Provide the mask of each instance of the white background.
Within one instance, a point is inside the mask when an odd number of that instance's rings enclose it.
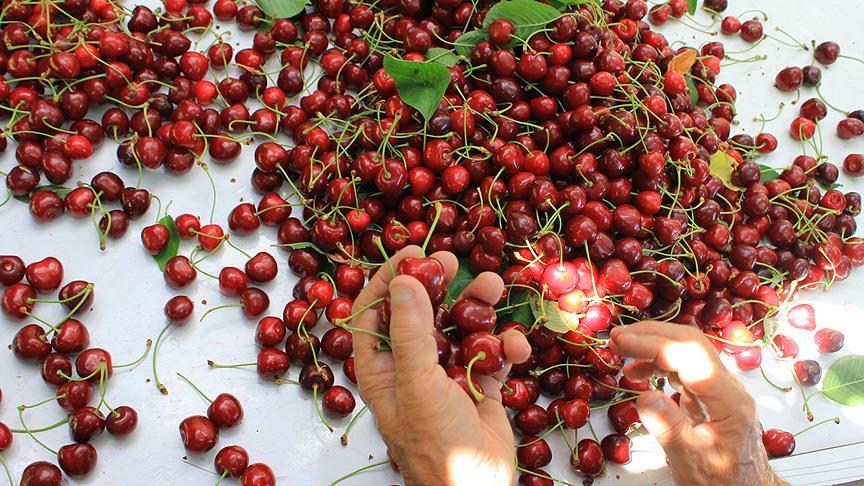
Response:
[[[211,459],[220,446],[239,443],[249,451],[253,462],[265,462],[275,469],[281,484],[326,484],[345,473],[384,458],[384,449],[368,413],[358,422],[348,447],[339,445],[339,432],[348,421],[336,421],[337,433],[330,434],[316,417],[310,395],[292,385],[277,386],[257,380],[254,370],[209,370],[205,361],[254,362],[257,351],[253,339],[255,321],[244,319],[237,308],[212,314],[203,324],[195,321],[168,334],[161,347],[160,368],[170,394],[161,397],[150,382],[149,360],[134,370],[118,370],[110,384],[108,399],[113,406],[128,404],[139,410],[140,426],[132,437],[118,441],[106,434],[95,440],[100,462],[93,474],[76,484],[208,485],[217,482]],[[23,204],[13,200],[0,210],[0,254],[19,254],[27,263],[52,255],[63,260],[66,280],[81,279],[96,282],[94,311],[82,315],[92,334],[92,345],[109,349],[116,362],[132,361],[164,325],[163,303],[173,295],[139,241],[140,228],[156,220],[156,203],[121,241],[110,241],[107,251],[101,252],[91,222],[67,216],[45,226],[34,222]],[[755,135],[758,125],[750,120],[761,113],[772,118],[782,100],[787,102],[786,110],[767,128],[778,136],[782,148],[763,160],[785,168],[801,150],[785,133],[797,109],[787,104],[795,96],[783,95],[772,88],[774,74],[786,65],[805,65],[811,62],[811,53],[783,46],[769,39],[749,53],[729,55],[740,58],[764,53],[768,61],[725,68],[720,80],[734,83],[739,92],[740,127]],[[770,14],[765,31],[776,36],[776,25],[809,44],[810,39],[838,41],[846,54],[864,56],[859,40],[864,14],[848,0],[798,1],[764,0],[757,5]],[[240,427],[223,432],[218,447],[208,454],[190,459],[205,471],[187,464],[176,426],[185,416],[205,413],[207,404],[173,374],[182,371],[212,396],[226,390],[240,398],[247,414]],[[860,294],[862,274],[858,271],[848,281],[835,284],[828,293],[813,293],[802,296],[817,306],[819,325],[840,329],[847,335],[847,346],[838,355],[818,356],[809,336],[799,335],[803,358],[817,358],[826,366],[843,353],[864,353],[864,336]],[[857,446],[776,461],[774,466],[790,480],[802,484],[821,484],[864,476],[864,448]],[[17,427],[16,405],[34,403],[54,394],[40,379],[38,366],[20,363],[8,349],[0,353],[0,420]],[[207,220],[211,198],[206,176],[199,169],[179,177],[159,171],[146,174],[143,186],[172,204],[170,213],[192,212]],[[864,409],[845,409],[818,397],[811,402],[817,419],[841,416],[842,426],[826,425],[798,438],[798,452],[845,444],[864,437]],[[807,426],[798,392],[783,394],[769,387],[755,371],[742,378],[756,398],[765,428],[778,427],[795,432]],[[216,221],[226,227],[226,213],[241,200],[257,201],[247,181],[254,165],[250,146],[237,161],[225,166],[210,165],[218,186]],[[626,467],[611,467],[601,484],[671,483],[655,444],[645,437],[634,440],[634,461]],[[864,64],[842,59],[823,74],[824,92],[831,103],[847,110],[864,108],[861,86]],[[270,250],[282,265],[277,280],[264,287],[271,297],[270,315],[281,315],[295,279],[284,265],[286,253],[269,246],[275,242],[275,230],[263,227],[259,235],[231,239],[247,251]],[[88,181],[93,174],[111,168],[134,186],[136,174],[116,163],[115,144],[107,141],[93,158],[76,164],[75,180]],[[823,125],[824,151],[838,166],[847,153],[864,151],[864,139],[844,143],[833,135],[840,114],[832,112]],[[6,457],[17,479],[27,463],[53,459],[26,437],[20,435]],[[194,297],[198,317],[209,307],[229,302],[219,294],[216,282],[199,273],[196,283],[182,292]],[[551,439],[555,458],[547,470],[556,477],[582,483],[566,464],[567,453],[558,433]],[[344,483],[367,485],[398,483],[399,477],[383,466]],[[705,36],[676,23],[661,29],[671,40],[697,46]],[[214,273],[223,265],[243,266],[243,256],[225,247],[203,265]],[[62,418],[59,407],[50,405],[27,413],[30,426],[41,426]],[[767,359],[766,368],[776,381],[789,382],[788,363],[776,364]],[[56,448],[69,441],[65,427],[42,435],[42,440]],[[0,321],[0,342],[9,343],[22,323]],[[37,314],[52,321],[61,316],[59,306],[37,305]],[[15,163],[12,146],[0,158],[0,170],[9,171]],[[609,431],[603,411],[592,420],[600,435]],[[742,42],[723,37],[729,53],[749,47]],[[841,177],[845,190],[863,191],[864,184]],[[733,1],[728,13],[737,14],[748,2]],[[804,89],[801,100],[815,95],[814,89]],[[180,249],[187,256],[192,248],[187,242]],[[234,34],[233,41],[248,39],[245,34]],[[340,383],[347,381],[334,366]],[[708,21],[701,12],[698,21]]]

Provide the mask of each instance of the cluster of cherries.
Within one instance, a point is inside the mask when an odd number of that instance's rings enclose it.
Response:
[[[2,308],[7,317],[17,320],[32,319],[38,322],[25,325],[15,335],[11,347],[16,357],[24,362],[40,363],[41,375],[46,384],[56,388],[54,396],[35,405],[20,405],[18,408],[22,429],[12,429],[0,422],[0,453],[11,447],[14,434],[27,434],[55,456],[60,467],[45,461],[37,461],[25,468],[21,477],[21,484],[45,486],[61,485],[63,473],[73,477],[87,476],[97,463],[97,452],[91,441],[107,430],[114,437],[124,437],[135,430],[138,420],[137,412],[129,406],[111,407],[105,400],[105,390],[115,368],[131,366],[138,363],[140,359],[129,365],[113,365],[111,355],[103,349],[90,347],[90,335],[86,325],[76,318],[90,309],[94,298],[93,284],[82,280],[73,280],[60,287],[64,279],[63,264],[53,256],[26,265],[18,256],[0,255],[0,282],[4,286]],[[55,424],[35,429],[27,426],[24,420],[24,412],[55,401],[68,415]],[[67,425],[73,444],[65,445],[55,451],[36,438],[36,434]],[[57,323],[52,324],[36,316],[33,311],[37,305],[60,304],[69,312]],[[59,297],[55,300],[40,298],[39,294],[53,293],[59,289]],[[94,393],[98,393],[99,403],[93,407]]]
[[[250,256],[244,269],[226,266],[216,274],[222,294],[237,298],[246,318],[259,318],[255,339],[260,348],[255,366],[262,377],[282,381],[292,362],[302,367],[298,381],[331,416],[351,415],[356,401],[321,357],[341,363],[347,379],[355,383],[350,309],[371,268],[385,269],[387,256],[410,244],[457,253],[474,273],[493,271],[502,274],[509,290],[499,308],[536,310],[499,324],[495,308],[470,298],[444,306],[443,272],[423,258],[397,270],[423,281],[438,309],[436,321],[440,363],[476,400],[483,396],[468,372],[494,373],[501,357],[498,333],[511,327],[525,332],[534,351],[527,362],[513,368],[503,396],[522,438],[517,453],[525,484],[550,484],[541,469],[552,457],[541,431],[585,426],[591,408],[605,408],[616,433],[601,440],[582,438],[570,454],[574,470],[589,476],[601,475],[605,461],[629,461],[629,432],[639,421],[631,398],[657,384],[616,377],[623,361],[606,347],[601,335],[611,327],[650,317],[698,326],[745,371],[759,366],[767,340],[763,325],[796,291],[843,279],[864,260],[864,244],[854,236],[861,196],[818,187],[836,181],[839,168],[819,157],[800,156],[774,180],[767,180],[755,158],[778,147],[773,135],[731,135],[737,94],[733,85],[715,83],[726,52],[720,42],[706,43],[688,66],[676,60],[690,49],[675,49],[644,20],[657,24],[686,15],[687,1],[675,0],[652,8],[643,0],[613,0],[568,7],[560,17],[521,40],[523,28],[504,18],[491,23],[485,38],[453,67],[444,97],[428,120],[403,100],[383,63],[388,53],[419,63],[433,47],[450,48],[467,29],[484,29],[483,18],[494,3],[451,0],[387,0],[376,6],[341,0],[318,0],[293,19],[267,19],[258,7],[217,0],[210,11],[198,1],[166,0],[164,13],[140,5],[128,13],[106,0],[65,0],[60,10],[44,12],[32,3],[9,0],[3,22],[2,64],[9,79],[0,81],[0,102],[12,118],[0,143],[14,139],[18,166],[6,175],[12,195],[30,198],[31,214],[44,222],[67,210],[75,216],[101,215],[101,239],[123,235],[129,220],[147,212],[152,195],[106,171],[68,191],[38,187],[42,173],[54,185],[72,180],[71,160],[87,158],[106,135],[119,141],[118,160],[133,168],[185,173],[197,166],[210,173],[203,157],[229,164],[254,137],[266,140],[255,147],[251,183],[261,202],[238,204],[227,217],[230,232],[249,235],[271,225],[288,256],[288,268],[301,277],[281,317],[265,316],[271,298],[252,284],[272,281],[279,271],[275,257],[265,252]],[[180,289],[197,279],[203,260],[231,241],[221,226],[184,213],[173,220],[182,239],[197,239],[200,250],[168,260],[163,275],[169,287]],[[214,18],[254,33],[252,46],[238,50],[219,39],[203,52],[194,51],[190,33],[210,31]],[[157,256],[169,245],[171,230],[161,223],[144,228],[140,237],[147,251]],[[81,377],[110,376],[110,356],[102,350],[85,350]],[[766,37],[759,19],[737,24],[726,18],[720,28],[753,43]],[[182,325],[194,309],[190,299],[177,297],[165,305],[169,325]],[[15,316],[36,297],[22,288],[4,294],[3,309]],[[212,417],[190,421],[183,439],[219,436]],[[711,162],[717,155],[735,162],[730,182],[711,172]],[[112,103],[99,122],[86,119],[90,104]],[[243,72],[211,83],[206,74],[232,67]],[[323,314],[332,325],[320,338],[311,332]],[[380,303],[381,336],[387,335],[387,304]],[[569,330],[559,334],[546,326],[560,317]],[[721,13],[725,0],[709,0],[704,6]],[[119,201],[123,210],[103,210],[102,202]],[[293,217],[291,199],[299,198],[303,211]],[[536,403],[541,393],[553,399],[545,409]],[[802,121],[792,137],[810,132]],[[293,148],[279,141],[283,133],[293,140]],[[322,75],[313,81],[311,63]]]

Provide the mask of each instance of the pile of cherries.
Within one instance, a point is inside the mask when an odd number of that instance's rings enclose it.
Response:
[[[607,0],[564,8],[559,17],[522,40],[525,27],[505,18],[483,25],[493,1],[387,0],[375,6],[343,0],[316,0],[294,18],[268,19],[259,7],[218,0],[209,9],[199,0],[164,0],[164,11],[136,5],[130,12],[109,0],[64,0],[56,10],[17,0],[4,1],[0,113],[11,117],[0,141],[14,140],[17,166],[5,175],[11,195],[29,199],[31,215],[43,223],[63,214],[98,217],[101,242],[124,235],[131,221],[149,211],[152,194],[108,171],[68,188],[40,187],[43,177],[56,186],[73,181],[72,161],[88,158],[107,136],[118,141],[117,158],[132,169],[183,173],[237,160],[244,146],[255,141],[251,184],[261,201],[239,203],[227,217],[227,230],[187,213],[173,219],[181,238],[198,242],[195,251],[168,259],[163,275],[170,288],[185,288],[202,274],[218,279],[221,293],[236,299],[245,317],[256,319],[257,362],[216,367],[255,366],[261,377],[285,384],[291,362],[302,367],[297,384],[310,391],[322,418],[350,416],[357,404],[350,389],[337,385],[330,363],[341,363],[346,379],[355,383],[351,307],[371,271],[387,271],[387,257],[410,244],[456,253],[472,272],[501,273],[508,288],[497,307],[471,299],[445,303],[443,271],[427,258],[403,264],[397,271],[423,281],[435,305],[439,363],[477,400],[483,398],[470,373],[492,374],[500,368],[500,331],[513,328],[525,333],[534,351],[527,362],[514,367],[502,393],[521,437],[517,452],[524,484],[551,484],[542,468],[552,457],[542,433],[558,427],[579,429],[587,423],[590,409],[605,409],[616,434],[580,440],[570,457],[574,470],[589,477],[603,474],[605,461],[629,461],[629,433],[639,422],[632,398],[660,382],[632,382],[618,375],[623,360],[607,348],[604,334],[612,327],[652,317],[698,327],[743,370],[757,369],[765,353],[788,354],[763,325],[799,292],[848,278],[853,267],[864,264],[864,244],[855,234],[861,196],[833,189],[839,170],[822,156],[802,155],[773,178],[755,160],[780,144],[772,134],[732,134],[737,93],[733,85],[716,83],[726,51],[720,41],[677,50],[645,21],[657,24],[686,15],[687,1],[675,0],[649,8],[645,0]],[[387,54],[422,63],[431,48],[453,49],[462,33],[478,28],[487,35],[452,67],[444,97],[428,119],[404,101],[383,64]],[[225,246],[236,248],[229,236],[260,232],[272,226],[292,272],[300,277],[280,317],[266,315],[271,298],[257,286],[277,278],[278,260],[266,252],[250,255],[244,268],[202,269],[202,263]],[[63,403],[111,375],[110,354],[83,345],[54,360],[58,368],[72,370],[62,356],[78,352],[78,378],[59,383]],[[231,445],[216,463],[216,471],[270,485],[269,467],[250,464],[243,449]],[[2,309],[16,319],[28,316],[46,272],[34,272],[35,284],[8,283]],[[191,452],[215,447],[219,424],[211,417],[195,416],[180,425],[184,443]],[[214,19],[254,32],[251,45],[238,50],[219,36],[199,53],[193,37],[213,33]],[[796,140],[808,140],[828,109],[815,98],[805,103],[789,134]],[[761,21],[724,18],[720,30],[754,43],[766,38]],[[40,360],[51,354],[45,331],[36,324],[19,338],[26,356]],[[158,222],[140,233],[145,251],[158,256],[170,245],[171,228]],[[169,325],[182,325],[193,312],[192,300],[178,295],[165,306]],[[61,294],[64,305],[93,296],[86,282],[70,282]],[[824,43],[815,56],[826,65],[838,58],[840,50]],[[798,84],[798,70],[778,76],[778,88]],[[860,155],[843,163],[850,175],[863,171]],[[382,337],[387,337],[388,305],[378,305]],[[86,118],[92,105],[108,104],[99,122]],[[807,68],[799,84],[817,84],[822,74]],[[839,135],[860,134],[856,122],[843,120]],[[729,178],[714,169],[717,160],[732,161]],[[722,13],[726,0],[706,0],[704,7]],[[323,316],[332,324],[320,337],[312,332]],[[542,393],[552,400],[546,409],[536,403]],[[834,334],[820,338],[838,346]],[[61,381],[50,369],[46,380]]]
[[[76,318],[90,310],[94,299],[93,284],[82,280],[72,280],[61,287],[64,277],[63,264],[53,256],[26,265],[18,256],[0,255],[0,282],[3,286],[2,312],[11,319],[38,321],[19,328],[10,346],[15,356],[23,362],[40,363],[41,377],[48,386],[55,388],[53,396],[34,405],[19,405],[20,429],[11,429],[0,421],[0,453],[12,447],[13,434],[27,434],[56,457],[59,468],[50,462],[38,461],[25,468],[21,477],[22,485],[61,485],[62,472],[73,477],[87,476],[97,464],[97,451],[91,442],[105,431],[118,438],[133,433],[138,423],[137,411],[128,406],[113,407],[105,401],[105,391],[114,369],[138,364],[139,360],[129,365],[114,365],[110,354],[104,349],[90,347],[90,334],[85,324]],[[43,427],[29,427],[24,420],[24,411],[54,402],[68,414],[54,425]],[[36,438],[39,433],[66,425],[73,443],[61,447],[55,451]],[[59,303],[67,314],[53,325],[34,314],[35,308]],[[59,290],[58,298],[54,300],[39,296]]]

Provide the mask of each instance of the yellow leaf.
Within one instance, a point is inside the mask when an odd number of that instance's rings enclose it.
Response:
[[[710,156],[710,173],[715,176],[717,176],[726,187],[733,190],[740,190],[740,188],[733,184],[731,180],[733,170],[737,167],[737,160],[730,156],[723,150],[719,150]]]
[[[682,74],[688,73],[696,61],[698,53],[695,49],[686,48],[677,54],[668,62],[668,71],[675,71]]]

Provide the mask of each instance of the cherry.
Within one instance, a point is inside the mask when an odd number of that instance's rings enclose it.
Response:
[[[242,203],[234,208],[229,215],[229,228],[234,232],[238,234],[248,234],[257,230],[261,224],[256,213],[256,209],[254,205],[250,203]]]
[[[805,386],[812,386],[818,383],[821,379],[822,371],[820,364],[816,361],[812,360],[803,360],[794,362],[793,369],[794,373],[798,381]]]
[[[534,436],[529,435],[522,438],[517,447],[517,458],[519,465],[525,468],[533,469],[545,466],[551,462],[552,457],[552,453],[548,444],[544,439]]]
[[[590,416],[590,408],[587,402],[585,400],[577,399],[568,400],[560,405],[558,412],[566,427],[574,430],[582,427],[587,423]]]
[[[89,377],[90,381],[98,382],[111,377],[113,373],[112,359],[109,353],[103,349],[99,348],[91,348],[82,352],[76,359],[75,364],[77,373],[79,377]],[[104,379],[99,372],[100,368],[104,370]]]
[[[8,287],[4,290],[2,301],[2,309],[8,316],[19,319],[25,319],[36,303],[32,300],[37,298],[36,291],[29,285],[20,283],[16,283]]]
[[[152,255],[157,255],[163,251],[167,246],[170,238],[170,234],[167,227],[158,223],[153,225],[145,227],[141,233],[141,237],[142,243],[147,251]]]
[[[791,358],[793,359],[797,357],[799,352],[799,347],[796,341],[786,335],[780,334],[776,334],[773,339],[774,344],[779,348],[781,358]]]
[[[11,446],[13,442],[13,435],[9,427],[4,424],[0,421],[0,452],[8,450]]]
[[[586,438],[578,441],[576,459],[571,454],[571,466],[578,472],[590,477],[595,477],[601,475],[605,470],[605,462],[603,452],[600,445],[595,440]]]
[[[258,352],[256,367],[258,374],[263,378],[278,379],[287,372],[290,364],[288,356],[285,352],[272,348],[265,348]]]
[[[85,381],[70,381],[59,386],[56,392],[57,400],[60,407],[71,412],[87,406],[92,396],[93,388],[89,382]]]
[[[490,332],[494,328],[497,317],[496,313],[493,307],[486,303],[475,298],[470,297],[457,301],[450,310],[450,316],[455,325],[463,332],[467,333],[478,332]]]
[[[180,255],[173,257],[166,263],[163,275],[166,282],[171,288],[179,289],[185,287],[194,281],[198,273],[187,256]]]
[[[219,428],[230,428],[236,426],[242,421],[244,414],[242,407],[238,399],[232,395],[227,393],[222,393],[213,400],[208,408],[207,413],[209,419]]]
[[[790,325],[796,328],[808,331],[813,331],[816,327],[815,309],[809,304],[799,304],[790,309],[787,314],[787,319]]]
[[[68,381],[68,377],[72,375],[72,364],[70,359],[64,355],[56,353],[50,353],[43,358],[41,368],[41,374],[44,381],[49,384],[58,386]]]
[[[255,463],[248,466],[242,474],[240,482],[241,486],[276,486],[276,476],[270,467],[261,463]]]
[[[224,232],[220,226],[214,224],[210,224],[201,227],[197,234],[199,244],[204,250],[213,252],[218,247],[224,239]]]
[[[803,72],[801,68],[797,67],[787,67],[778,73],[775,79],[775,85],[780,91],[790,92],[799,89],[803,82]]]
[[[172,297],[166,303],[163,310],[165,315],[170,322],[178,326],[181,326],[186,323],[194,310],[194,303],[189,297],[182,295]]]
[[[28,465],[22,473],[20,484],[28,486],[61,486],[64,482],[61,470],[55,465],[45,461],[38,461]]]
[[[249,459],[248,453],[243,447],[236,445],[231,445],[223,448],[216,454],[214,461],[214,466],[218,474],[226,474],[234,478],[239,478],[248,467]]]
[[[269,308],[270,302],[268,295],[262,290],[254,287],[250,287],[243,290],[240,294],[240,307],[242,308],[244,316],[248,318],[255,318],[260,316]]]
[[[839,45],[836,43],[831,41],[827,41],[821,43],[814,48],[814,58],[820,63],[827,66],[833,64],[838,59],[840,51]]]
[[[69,419],[69,425],[70,435],[73,440],[80,443],[89,441],[102,433],[105,428],[105,420],[101,412],[92,407],[84,407],[73,412]]]
[[[24,360],[43,360],[51,351],[51,346],[47,340],[46,334],[40,325],[34,324],[30,324],[23,327],[18,331],[13,339],[12,346],[13,351],[18,358]]]
[[[235,267],[224,267],[220,272],[218,280],[220,291],[227,296],[237,296],[248,287],[249,279],[243,271]]]
[[[116,437],[125,436],[133,432],[137,425],[138,421],[138,416],[136,411],[132,408],[128,406],[120,406],[115,408],[113,412],[109,413],[105,421],[105,428],[110,434]]]
[[[634,429],[640,424],[637,410],[633,401],[627,401],[613,405],[607,409],[607,414],[613,429],[618,433],[625,435]]]
[[[354,410],[356,403],[352,393],[347,388],[337,385],[335,385],[324,393],[322,400],[323,407],[326,412],[336,417],[344,417],[350,415]]]
[[[433,258],[405,258],[398,263],[397,274],[410,276],[418,280],[424,287],[429,295],[433,307],[436,307],[442,303],[447,293],[446,275],[442,264]]]
[[[626,464],[630,462],[631,458],[631,441],[628,436],[620,434],[610,434],[603,438],[600,444],[604,458],[609,461],[618,464]]]
[[[73,477],[82,477],[87,475],[95,468],[98,456],[95,448],[90,444],[86,442],[66,445],[59,449],[57,455],[59,465],[66,474]]]
[[[864,175],[864,155],[860,154],[849,154],[844,158],[843,167],[844,172],[848,175],[856,177]]]
[[[187,239],[196,238],[196,233],[201,230],[200,220],[196,216],[189,214],[181,214],[175,218],[175,223],[182,238]]]
[[[75,314],[79,314],[90,309],[94,297],[93,284],[82,280],[75,280],[68,283],[62,287],[59,293],[59,299],[62,301],[63,305]]]
[[[44,259],[30,264],[26,268],[25,273],[28,283],[36,290],[42,292],[49,292],[59,288],[63,278],[63,267],[61,262],[57,259],[53,257],[48,257]]]
[[[281,344],[285,339],[287,331],[283,321],[276,317],[268,316],[259,320],[256,330],[256,335],[255,339],[257,344],[264,347],[275,347]]]
[[[323,336],[321,342],[321,346],[324,352],[329,356],[338,360],[344,360],[353,354],[353,338],[351,332],[341,328],[331,328]]]
[[[473,361],[471,371],[486,375],[491,375],[500,370],[504,364],[504,352],[503,343],[497,336],[485,331],[478,331],[470,334],[465,337],[461,344],[462,360],[463,364],[467,365]]]
[[[245,267],[245,272],[251,281],[258,283],[265,283],[271,281],[276,278],[278,271],[278,266],[276,260],[268,252],[259,252],[246,262]]]
[[[21,281],[25,274],[25,266],[23,261],[20,257],[11,255],[2,255],[0,258],[0,283],[6,286],[11,286]]]
[[[100,219],[99,226],[100,230],[103,234],[107,232],[107,237],[114,239],[118,239],[124,235],[128,229],[129,223],[129,216],[123,211],[114,209],[110,211]]]
[[[820,353],[831,353],[839,351],[843,347],[845,338],[844,334],[842,332],[828,328],[822,328],[814,334],[814,340]]]
[[[42,189],[34,192],[30,197],[29,206],[30,213],[37,222],[46,222],[54,220],[62,214],[65,209],[65,205],[62,199],[53,191]]]
[[[770,429],[763,432],[762,440],[769,457],[783,457],[791,455],[794,452],[796,444],[794,436],[790,433],[779,429]]]
[[[181,422],[179,428],[182,441],[186,450],[195,453],[203,453],[212,449],[218,440],[219,436],[219,431],[216,425],[208,418],[200,415],[188,417]]]
[[[317,389],[319,391],[325,392],[333,386],[334,377],[332,371],[328,365],[321,363],[316,363],[312,362],[305,365],[301,371],[299,379],[301,386],[306,389],[311,390]]]

